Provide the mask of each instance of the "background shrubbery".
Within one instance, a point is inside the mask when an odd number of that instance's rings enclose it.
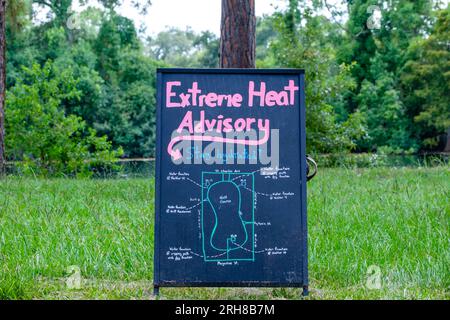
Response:
[[[152,38],[145,37],[128,18],[121,15],[117,8],[118,1],[100,1],[102,8],[88,7],[77,16],[77,25],[73,26],[72,0],[14,0],[8,2],[7,33],[7,90],[6,139],[8,160],[22,162],[24,172],[32,171],[36,174],[53,174],[88,175],[92,173],[93,160],[97,165],[109,167],[116,157],[135,158],[155,156],[155,72],[157,67],[217,67],[219,39],[210,32],[196,33],[191,30],[169,29]],[[344,1],[349,12],[343,12],[323,1],[289,0],[285,9],[279,9],[272,15],[257,19],[257,66],[267,68],[293,67],[305,69],[307,82],[307,144],[309,153],[340,153],[357,152],[405,154],[443,150],[450,125],[450,27],[450,8],[431,0],[410,1],[398,0],[384,3],[380,28],[369,29],[367,23],[370,18],[369,5],[380,5],[374,0]],[[33,13],[49,9],[49,18],[42,23],[33,19]],[[325,11],[331,12],[332,18],[325,17]]]
[[[29,68],[23,68],[23,76],[8,93],[8,107],[6,111],[8,138],[6,142],[9,159],[20,160],[19,168],[23,174],[52,175],[68,175],[87,176],[92,174],[92,169],[95,165],[108,166],[114,166],[114,160],[123,154],[121,146],[116,150],[112,150],[112,145],[106,136],[99,137],[94,129],[87,127],[85,121],[80,117],[72,114],[67,116],[60,106],[63,100],[79,100],[81,93],[76,87],[77,83],[70,68],[58,69],[48,62],[42,68],[36,64]]]

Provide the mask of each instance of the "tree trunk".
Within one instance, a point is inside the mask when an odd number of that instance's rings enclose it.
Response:
[[[5,105],[6,77],[6,34],[5,29],[6,17],[5,19],[6,11],[6,0],[0,0],[0,175],[4,173],[5,167],[5,150],[4,133],[5,135],[4,127]]]
[[[256,28],[255,5],[255,0],[222,0],[221,36],[220,43],[220,68],[255,68]]]

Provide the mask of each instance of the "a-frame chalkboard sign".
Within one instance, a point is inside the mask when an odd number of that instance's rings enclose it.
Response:
[[[162,287],[194,286],[199,287],[302,287],[305,295],[308,288],[306,203],[305,108],[305,83],[303,69],[157,69],[157,129],[154,279],[155,293]]]

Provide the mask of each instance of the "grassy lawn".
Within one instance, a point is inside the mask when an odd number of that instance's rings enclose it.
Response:
[[[108,180],[81,180],[59,179],[51,180],[11,177],[0,181],[0,299],[17,299],[22,298],[55,299],[97,298],[102,299],[152,299],[154,193],[152,179]],[[448,167],[409,169],[325,169],[308,185],[310,277],[311,299],[364,299],[450,299],[450,171]],[[198,299],[299,299],[300,289],[226,289],[225,288],[161,289],[163,299]],[[83,280],[81,289],[68,289],[66,282],[70,266],[79,266]],[[369,289],[366,285],[368,268],[374,264],[381,274],[381,289]]]

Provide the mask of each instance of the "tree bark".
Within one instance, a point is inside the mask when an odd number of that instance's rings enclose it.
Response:
[[[256,29],[255,4],[255,0],[222,0],[221,36],[220,43],[220,68],[255,68]]]
[[[6,33],[5,29],[6,17],[6,0],[0,0],[0,175],[4,173],[5,167],[5,144],[4,140],[5,132],[4,127],[5,105],[6,79]]]

